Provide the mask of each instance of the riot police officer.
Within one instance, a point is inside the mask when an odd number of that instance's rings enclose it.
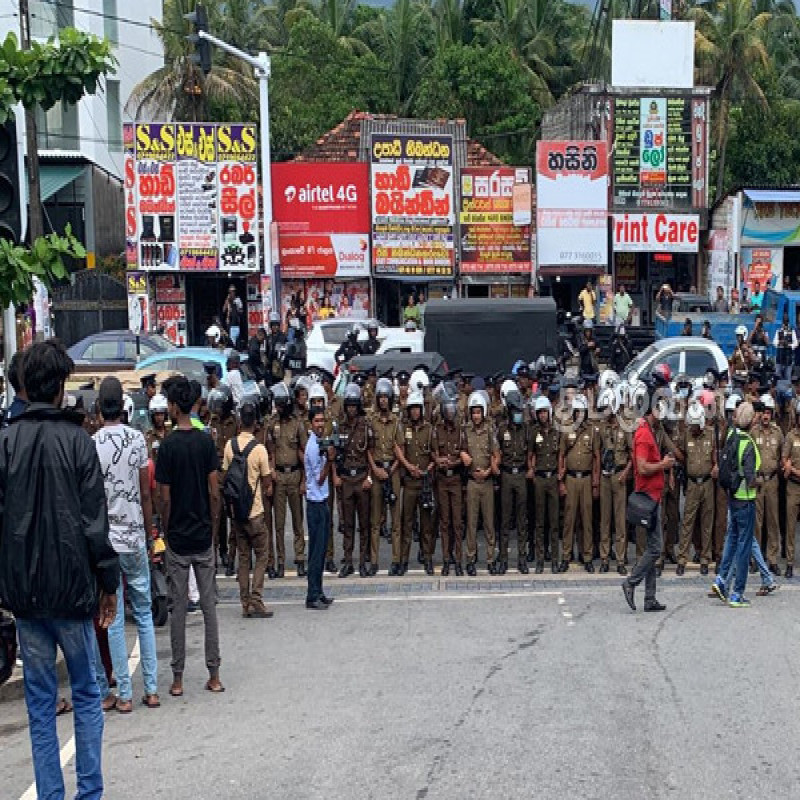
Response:
[[[598,368],[597,347],[593,335],[593,324],[592,320],[586,319],[583,323],[583,336],[579,344],[580,370],[580,375],[597,374],[599,370]]]
[[[400,527],[401,517],[400,497],[401,493],[399,464],[396,458],[395,447],[402,445],[402,432],[398,415],[392,412],[394,391],[391,381],[386,378],[377,380],[375,391],[375,410],[369,422],[370,442],[368,457],[373,481],[371,489],[371,538],[370,545],[371,575],[377,575],[379,560],[380,531],[383,517],[391,515],[391,531],[393,550],[400,546],[401,531]],[[399,575],[399,562],[393,558],[389,575]],[[385,502],[387,494],[389,502]]]
[[[796,526],[800,507],[800,399],[794,401],[795,425],[788,433],[784,441],[782,456],[783,469],[786,480],[786,554],[787,564],[785,574],[786,578],[792,578],[795,553]]]
[[[265,344],[266,379],[271,385],[284,379],[284,360],[286,352],[287,338],[280,328],[280,315],[276,312],[271,312],[269,318],[269,331]]]
[[[533,435],[530,464],[534,477],[535,515],[535,573],[540,574],[544,571],[545,551],[544,531],[546,519],[552,561],[551,568],[553,573],[559,572],[559,493],[558,478],[560,435],[558,430],[552,423],[552,403],[547,397],[539,396],[533,404],[537,427]]]
[[[626,333],[625,324],[620,324],[617,328],[611,343],[611,347],[609,363],[610,368],[616,372],[621,373],[630,361],[632,356],[631,346]]]
[[[778,508],[778,475],[784,438],[780,429],[774,421],[775,402],[771,394],[764,394],[760,400],[763,408],[759,425],[753,427],[752,436],[761,457],[761,466],[757,476],[755,537],[761,546],[762,540],[762,526],[766,521],[766,547],[762,548],[765,552],[770,569],[775,575],[779,575],[778,561],[780,554],[780,532]]]
[[[379,349],[381,344],[378,338],[378,323],[374,320],[369,320],[367,324],[367,330],[368,336],[367,340],[360,345],[361,353],[365,355],[374,355]]]
[[[413,391],[409,396],[407,406],[407,418],[403,427],[400,444],[395,445],[395,453],[405,472],[403,487],[402,541],[399,553],[393,553],[393,564],[399,556],[400,574],[405,574],[408,568],[409,554],[415,513],[419,510],[420,526],[420,542],[425,570],[428,575],[434,575],[433,556],[435,542],[433,534],[433,497],[432,472],[435,466],[432,449],[432,426],[424,417],[424,397],[422,391]]]
[[[349,330],[345,339],[336,351],[334,357],[337,364],[343,364],[348,362],[354,357],[363,354],[358,339],[361,329],[359,324],[353,324]]]

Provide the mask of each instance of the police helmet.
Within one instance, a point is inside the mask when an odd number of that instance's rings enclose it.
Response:
[[[748,328],[743,324],[736,327],[735,334],[738,338],[738,336],[747,337],[748,333]]]
[[[219,342],[221,338],[221,331],[218,325],[211,325],[205,332],[205,336],[211,338],[215,344]]]
[[[702,404],[698,402],[691,402],[687,410],[686,417],[687,426],[699,426],[702,431],[705,427],[706,415],[705,410]]]
[[[262,383],[258,383],[259,405],[259,410],[262,417],[269,416],[272,414],[272,392]]]
[[[592,320],[590,319],[584,319],[583,324],[583,330],[593,330],[594,324]]]
[[[416,323],[412,320],[407,320],[404,324],[404,332],[415,332],[417,329]]]
[[[487,415],[488,405],[485,395],[479,391],[473,391],[468,398],[468,408],[471,410],[476,407],[481,408],[484,417]]]
[[[511,373],[515,376],[519,374],[521,369],[527,368],[526,362],[522,359],[518,359],[512,367]]]
[[[507,393],[505,400],[505,406],[510,413],[522,411],[523,407],[523,402],[521,394],[516,388]]]
[[[362,402],[362,396],[361,389],[356,383],[352,383],[347,386],[344,394],[343,403],[344,407],[354,406],[359,410],[361,410]]]
[[[509,392],[518,390],[518,387],[515,381],[508,379],[502,383],[500,391],[501,400],[504,405],[506,405],[506,399]]]
[[[375,394],[376,400],[380,397],[387,397],[391,403],[394,396],[394,388],[392,382],[387,378],[382,377],[376,382]]]
[[[327,409],[327,395],[323,386],[319,383],[314,383],[309,390],[309,396],[308,400],[309,408],[320,407]]]
[[[552,414],[552,405],[550,401],[546,396],[540,396],[536,398],[534,405],[534,410],[537,415],[539,411],[547,411],[548,415]]]
[[[362,330],[360,324],[354,323],[348,331],[347,335],[349,339],[356,340]]]
[[[129,394],[125,393],[123,396],[123,413],[126,414],[129,425],[133,420],[135,409],[133,400]]]
[[[601,392],[607,389],[612,388],[618,385],[620,381],[620,377],[614,370],[606,369],[601,372],[598,379],[598,387]]]
[[[294,393],[295,399],[301,390],[304,390],[308,393],[310,393],[312,382],[309,377],[304,375],[299,377],[294,384]]]
[[[619,397],[612,387],[608,387],[601,390],[598,396],[597,405],[598,410],[610,409],[612,414],[616,414],[619,409]]]
[[[775,410],[775,403],[774,399],[771,394],[765,393],[760,397],[760,401],[766,409],[773,411]]]
[[[453,421],[457,415],[458,406],[456,397],[446,394],[444,394],[440,402],[440,412],[443,418],[449,422]]]
[[[424,396],[422,391],[416,390],[411,392],[408,396],[406,405],[407,409],[416,406],[424,409]]]
[[[293,404],[292,397],[287,386],[282,380],[271,387],[274,405],[279,414],[287,414],[291,412]]]
[[[233,397],[230,387],[226,384],[220,384],[219,386],[211,390],[208,395],[207,404],[210,412],[217,415],[222,418],[230,414],[233,408]]]
[[[261,418],[261,396],[259,392],[251,391],[243,395],[237,411],[237,416],[241,422],[242,411],[247,408],[251,409],[255,416],[256,423],[260,422]]]
[[[672,378],[671,368],[665,363],[659,363],[652,369],[651,377],[654,383],[658,387],[663,387],[668,386]]]
[[[368,332],[373,331],[378,332],[379,328],[377,321],[373,320],[369,320],[366,327]]]
[[[742,396],[736,393],[732,393],[726,398],[725,405],[725,411],[735,411],[738,406],[742,401]]]
[[[430,380],[426,372],[421,369],[415,369],[412,373],[410,378],[409,385],[411,391],[422,391],[430,385]]]
[[[168,407],[167,400],[163,394],[156,394],[149,400],[149,411],[151,415],[158,413],[168,414]]]
[[[588,411],[588,402],[586,396],[582,394],[575,394],[572,400],[572,411]]]
[[[271,312],[269,315],[269,322],[270,328],[272,325],[276,325],[280,326],[281,321],[280,316],[277,312]]]

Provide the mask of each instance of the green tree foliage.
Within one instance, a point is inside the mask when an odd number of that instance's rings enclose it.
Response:
[[[509,161],[523,163],[533,163],[535,131],[541,117],[540,109],[532,97],[527,74],[519,69],[513,53],[508,46],[498,45],[482,46],[454,44],[438,52],[430,63],[419,89],[414,107],[415,116],[426,118],[464,118],[468,120],[470,135],[483,143],[495,153]],[[504,135],[510,131],[519,131],[510,135]]]

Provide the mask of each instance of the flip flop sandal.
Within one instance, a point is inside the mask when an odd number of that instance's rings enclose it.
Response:
[[[161,707],[159,696],[156,694],[149,694],[142,697],[142,704],[148,708],[154,709]]]
[[[60,698],[57,704],[56,711],[56,716],[60,716],[64,714],[70,713],[73,711],[73,707],[70,701],[65,698]]]
[[[773,583],[773,584],[767,586],[763,584],[756,593],[757,596],[766,596],[771,594],[775,592],[778,588],[777,584]]]
[[[102,709],[105,713],[113,710],[117,707],[118,698],[113,695],[108,695],[102,702]]]
[[[225,691],[225,687],[220,684],[216,687],[212,687],[210,679],[205,685],[205,689],[213,693],[221,693]]]
[[[169,690],[169,694],[174,697],[183,697],[184,692],[182,687],[177,688],[173,686]]]
[[[133,709],[133,705],[132,700],[125,701],[118,699],[116,705],[116,711],[121,714],[127,714],[131,713]]]

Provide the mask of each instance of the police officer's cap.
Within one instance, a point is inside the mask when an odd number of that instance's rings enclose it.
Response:
[[[146,388],[150,386],[156,387],[156,377],[155,373],[151,373],[143,376],[140,379],[140,381],[142,388]]]
[[[404,369],[402,369],[397,372],[396,376],[397,380],[400,385],[406,385],[409,383],[411,375],[410,372]]]

